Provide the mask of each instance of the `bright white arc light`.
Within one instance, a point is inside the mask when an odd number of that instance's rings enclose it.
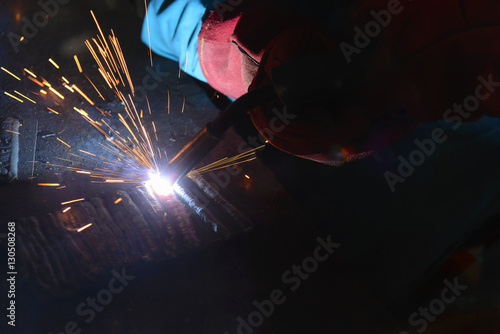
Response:
[[[163,197],[173,195],[174,191],[173,187],[169,179],[161,176],[161,175],[152,173],[149,180],[144,183],[149,192],[152,194]]]

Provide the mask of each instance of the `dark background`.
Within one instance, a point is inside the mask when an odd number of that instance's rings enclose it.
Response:
[[[17,327],[13,330],[2,321],[1,333],[60,333],[69,321],[75,321],[83,333],[237,333],[237,317],[245,318],[256,309],[251,302],[266,300],[274,289],[284,290],[287,299],[254,333],[396,333],[415,330],[407,321],[409,315],[439,296],[444,278],[452,280],[457,276],[471,288],[430,325],[427,333],[487,333],[497,318],[496,304],[484,300],[498,292],[497,268],[498,260],[495,230],[499,208],[499,120],[485,119],[453,131],[448,123],[422,125],[395,145],[380,150],[365,160],[334,168],[289,156],[270,147],[259,153],[257,160],[241,166],[244,172],[234,178],[221,195],[251,219],[252,228],[221,241],[208,242],[196,249],[162,261],[140,261],[126,266],[127,273],[137,277],[88,324],[75,311],[77,306],[106,287],[112,276],[111,271],[103,272],[100,279],[69,292],[46,291],[37,284],[35,275],[27,270],[17,277]],[[98,77],[93,59],[83,44],[84,40],[98,34],[89,10],[94,10],[104,31],[114,30],[121,43],[133,79],[138,85],[148,73],[148,48],[139,41],[142,7],[128,1],[72,1],[59,7],[58,13],[16,52],[9,40],[10,33],[21,35],[24,17],[31,21],[40,8],[36,1],[3,1],[0,5],[0,64],[20,76],[23,68],[31,69],[51,81],[61,74],[90,93],[96,102],[99,98],[76,68],[72,56],[77,54],[86,72],[96,82]],[[68,150],[52,137],[41,139],[42,134],[64,131],[60,137],[78,149],[95,152],[103,137],[70,110],[76,105],[88,108],[83,100],[73,96],[58,107],[48,100],[33,104],[17,102],[2,94],[0,98],[0,116],[13,116],[21,120],[19,182],[0,185],[0,223],[60,210],[60,202],[70,198],[108,196],[118,189],[131,190],[127,187],[90,184],[88,178],[50,166],[55,157],[67,156]],[[182,72],[179,78],[177,63],[154,56],[155,71],[171,73],[154,90],[147,92],[153,113],[145,118],[158,124],[159,141],[171,157],[229,102]],[[407,157],[415,149],[414,138],[428,138],[435,127],[444,128],[449,137],[393,194],[387,185],[383,172],[397,170],[400,155]],[[281,278],[283,273],[313,254],[317,236],[328,236],[342,246],[293,293]],[[256,132],[245,115],[204,162],[210,162],[235,153],[240,142]],[[478,269],[469,263],[450,269],[442,265],[449,256],[473,245],[485,262]],[[0,85],[3,91],[37,92],[37,86],[24,79],[20,82],[1,72]],[[110,123],[119,124],[116,114],[122,107],[110,93],[98,106],[111,112]],[[69,187],[60,192],[35,186],[39,182],[59,182]],[[329,16],[312,6],[305,6],[304,13],[319,12],[324,20]],[[64,111],[60,117],[48,113],[47,106]],[[62,67],[58,71],[46,60],[52,58]],[[171,96],[171,114],[167,113],[167,91]],[[36,165],[32,164],[36,136]],[[145,100],[137,104],[146,111]],[[471,279],[480,273],[483,281]],[[244,173],[251,176],[250,182],[243,178]],[[2,278],[2,292],[8,288]],[[185,111],[180,113],[185,98]]]

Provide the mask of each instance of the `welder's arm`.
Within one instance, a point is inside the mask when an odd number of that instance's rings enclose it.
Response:
[[[152,51],[157,54],[172,60],[178,62],[181,69],[197,79],[202,81],[206,81],[199,64],[197,48],[198,42],[198,35],[200,31],[202,23],[202,19],[207,9],[203,0],[150,0],[148,7],[147,15],[144,19],[141,35],[141,39],[144,44],[151,47]]]

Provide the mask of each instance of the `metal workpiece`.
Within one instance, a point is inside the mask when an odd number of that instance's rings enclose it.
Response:
[[[112,269],[123,266],[134,266],[150,263],[161,263],[215,242],[239,235],[251,229],[253,224],[220,196],[208,190],[210,186],[197,175],[183,179],[175,187],[176,195],[162,198],[152,195],[144,187],[129,191],[119,190],[110,195],[92,198],[87,201],[72,204],[71,209],[66,212],[58,211],[37,216],[18,219],[19,262],[26,264],[23,274],[27,277],[33,277],[39,286],[52,295],[65,295],[94,284]],[[89,228],[83,229],[87,224],[92,224]]]
[[[11,182],[18,179],[19,148],[19,133],[20,121],[12,117],[7,117],[1,122],[0,135],[0,181],[7,182]]]

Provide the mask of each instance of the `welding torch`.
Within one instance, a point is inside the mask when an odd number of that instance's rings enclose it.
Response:
[[[226,131],[246,112],[264,103],[278,99],[286,106],[290,108],[300,108],[312,100],[321,100],[342,97],[348,88],[353,86],[354,77],[352,72],[355,68],[345,65],[345,59],[338,48],[330,51],[305,57],[284,63],[271,69],[270,82],[249,92],[233,102],[213,121],[207,124],[171,161],[167,167],[166,174],[171,184],[173,184],[192,170],[223,138]]]

